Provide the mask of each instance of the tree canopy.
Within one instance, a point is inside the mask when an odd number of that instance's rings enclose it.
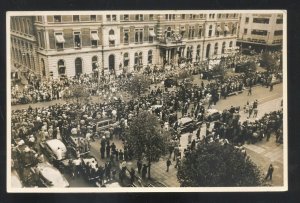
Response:
[[[146,92],[149,87],[151,83],[150,84],[150,79],[145,76],[141,75],[136,75],[129,79],[126,85],[127,92],[128,92],[134,97],[139,96],[145,92]]]
[[[154,161],[158,161],[161,156],[165,154],[167,143],[167,135],[161,132],[161,127],[159,126],[159,122],[156,116],[146,111],[142,111],[134,118],[130,124],[128,129],[126,132],[126,139],[128,146],[133,152],[135,158],[140,159],[146,158],[149,164]],[[150,166],[148,172],[148,177],[150,177]]]
[[[246,158],[241,152],[236,149],[230,144],[221,145],[220,143],[215,143],[208,143],[210,144],[203,143],[201,144],[185,158],[183,160],[182,164],[178,170],[177,177],[179,181],[183,187],[206,187],[210,186],[215,187],[225,187],[232,186],[230,187],[241,186],[259,186],[262,184],[262,180],[261,173],[259,169],[248,157]]]
[[[69,92],[63,97],[67,100],[76,103],[78,105],[83,104],[87,104],[89,101],[90,96],[88,91],[84,86],[78,85],[73,85],[69,87]]]
[[[261,66],[265,67],[269,70],[274,69],[276,66],[276,61],[268,52],[264,52],[262,55],[261,64]]]

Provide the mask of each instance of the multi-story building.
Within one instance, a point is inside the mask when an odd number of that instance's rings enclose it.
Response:
[[[250,46],[254,48],[264,49],[269,47],[278,48],[282,48],[283,32],[283,14],[268,13],[262,14],[258,14],[244,13],[240,15],[240,24],[238,36],[238,44],[244,47]]]
[[[27,75],[30,73],[39,72],[39,67],[38,62],[37,51],[36,34],[34,24],[34,17],[28,16],[16,16],[11,18],[10,25],[11,35],[11,39],[10,37],[11,43],[11,69],[14,74],[19,73],[19,75]],[[16,76],[12,78],[17,78]]]
[[[91,15],[42,15],[31,17],[34,21],[35,38],[37,43],[36,49],[38,61],[38,68],[34,70],[42,77],[47,77],[52,76],[56,78],[63,75],[72,76],[84,73],[89,74],[99,70],[105,74],[112,73],[119,74],[125,71],[132,71],[136,66],[157,65],[162,65],[169,62],[177,63],[180,58],[184,58],[192,62],[199,62],[209,59],[213,59],[228,55],[230,50],[234,50],[236,46],[237,32],[239,16],[237,13],[209,13],[205,12],[191,13],[172,12],[163,14],[153,14],[144,11],[139,13],[125,12],[121,14],[119,12],[101,13],[91,13]]]

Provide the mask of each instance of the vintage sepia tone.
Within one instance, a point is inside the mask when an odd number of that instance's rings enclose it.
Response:
[[[287,148],[286,97],[286,11],[257,10],[171,11],[95,11],[7,12],[7,62],[8,122],[7,188],[9,192],[156,192],[235,191],[287,191]]]

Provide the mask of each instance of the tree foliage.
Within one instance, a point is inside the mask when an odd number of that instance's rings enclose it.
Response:
[[[142,158],[146,158],[148,163],[151,167],[151,162],[158,161],[161,156],[165,154],[166,150],[167,142],[167,134],[161,132],[161,128],[159,124],[158,120],[156,116],[149,113],[149,112],[144,111],[140,112],[138,116],[134,118],[129,126],[128,130],[126,132],[126,140],[130,149],[132,150],[134,155],[136,159]],[[148,173],[148,177],[150,178],[150,166],[149,168]]]
[[[187,187],[205,187],[209,186],[218,187],[225,187],[232,186],[230,187],[241,186],[258,186],[262,185],[262,180],[261,173],[258,167],[247,157],[247,158],[239,151],[235,149],[232,145],[228,144],[222,145],[219,143],[209,143],[211,144],[202,143],[196,150],[192,151],[190,155],[184,159],[181,166],[178,171],[177,175],[178,179],[182,186]]]
[[[134,76],[128,80],[126,87],[127,91],[134,97],[139,96],[144,93],[146,92],[150,85],[151,84],[150,79],[143,75],[136,75]]]
[[[90,95],[87,89],[84,87],[80,85],[72,85],[69,89],[68,93],[64,96],[65,99],[70,102],[76,103],[77,105],[86,104],[88,103],[90,99]]]
[[[276,61],[268,52],[264,52],[263,54],[262,52],[261,66],[265,67],[269,70],[274,69],[276,66]]]
[[[243,72],[248,72],[252,73],[256,72],[256,63],[253,61],[248,61],[248,62],[241,64]]]

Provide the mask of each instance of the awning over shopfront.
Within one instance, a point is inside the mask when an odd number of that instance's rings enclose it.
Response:
[[[154,32],[154,30],[150,30],[149,34],[151,37],[155,37],[156,36]]]
[[[63,35],[55,35],[56,41],[59,43],[65,43],[65,39],[64,39]]]
[[[217,29],[218,32],[222,32],[222,30],[220,26],[218,26]]]
[[[92,40],[99,40],[99,37],[97,33],[92,33],[91,36]]]

